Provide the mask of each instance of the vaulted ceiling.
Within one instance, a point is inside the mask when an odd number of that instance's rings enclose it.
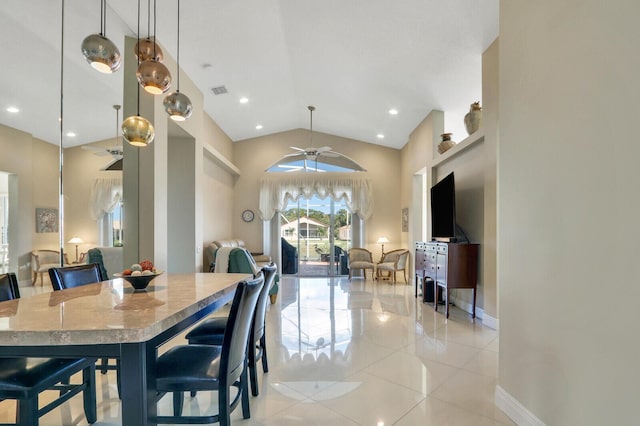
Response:
[[[205,95],[205,110],[234,141],[309,126],[308,105],[315,105],[314,130],[400,149],[407,142],[409,134],[432,109],[445,110],[445,127],[458,141],[466,136],[462,120],[471,103],[481,99],[481,54],[498,35],[498,0],[349,0],[249,0],[243,1],[181,0],[180,66]],[[7,0],[0,2],[0,32],[5,60],[0,68],[0,122],[57,145],[60,138],[60,90],[61,0]],[[122,104],[122,69],[110,76],[92,70],[79,52],[82,38],[100,30],[100,0],[64,0],[64,108],[64,133],[75,132],[75,137],[64,136],[65,147],[114,137],[116,126],[112,104]],[[125,35],[136,37],[138,3],[132,0],[107,0],[107,36],[123,49]],[[177,0],[156,0],[156,39],[173,57],[176,52]],[[147,36],[147,0],[143,2],[141,36]],[[211,88],[224,86],[228,93],[215,96]],[[19,114],[5,111],[11,104],[20,108]],[[398,115],[389,114],[390,109],[397,109]],[[238,102],[244,96],[249,102]]]

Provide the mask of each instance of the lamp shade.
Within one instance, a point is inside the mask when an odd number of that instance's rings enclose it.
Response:
[[[123,137],[132,145],[142,147],[146,146],[153,141],[155,134],[154,127],[148,120],[143,117],[137,115],[135,116],[131,116],[124,120],[122,124]]]
[[[81,45],[82,52],[87,62],[95,69],[103,73],[112,73],[119,69],[121,62],[121,58],[120,53],[117,47],[112,41],[100,34],[91,34],[84,39]]]
[[[159,62],[155,61],[146,61],[139,64],[136,75],[140,85],[148,92],[155,95],[161,94],[167,92],[171,86],[171,75],[166,66]]]
[[[74,237],[68,241],[68,243],[75,244],[81,244],[85,242],[81,239],[82,238],[77,237]]]
[[[159,45],[155,41],[150,38],[145,38],[138,41],[134,47],[136,56],[139,62],[149,61],[153,61],[162,62],[163,58],[163,52]]]
[[[383,236],[381,238],[380,236],[376,242],[379,244],[385,244],[390,242],[388,238]]]
[[[184,121],[190,117],[192,113],[192,105],[190,99],[181,92],[177,91],[166,96],[163,102],[165,110],[173,121]]]

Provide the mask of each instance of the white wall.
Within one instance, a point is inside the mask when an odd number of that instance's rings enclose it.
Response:
[[[547,425],[639,425],[638,392],[640,381],[638,328],[640,228],[640,198],[637,193],[640,181],[638,128],[640,89],[639,79],[640,1],[545,1],[504,0],[500,2],[500,135],[498,151],[498,258],[500,330],[499,386]]]

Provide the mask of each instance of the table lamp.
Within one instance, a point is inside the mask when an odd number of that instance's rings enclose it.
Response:
[[[379,237],[377,241],[378,244],[381,244],[381,249],[382,251],[381,258],[380,262],[382,262],[385,253],[384,252],[384,244],[390,242],[387,237],[381,236],[383,237]]]
[[[68,243],[73,244],[75,244],[75,252],[76,250],[75,257],[75,262],[78,262],[78,244],[82,244],[83,242],[83,240],[81,238],[77,237],[73,237],[72,239],[68,241]]]

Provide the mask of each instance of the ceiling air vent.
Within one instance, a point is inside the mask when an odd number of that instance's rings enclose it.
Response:
[[[218,86],[220,87],[215,87],[211,89],[214,94],[215,95],[219,95],[228,93],[226,87],[224,86]]]

